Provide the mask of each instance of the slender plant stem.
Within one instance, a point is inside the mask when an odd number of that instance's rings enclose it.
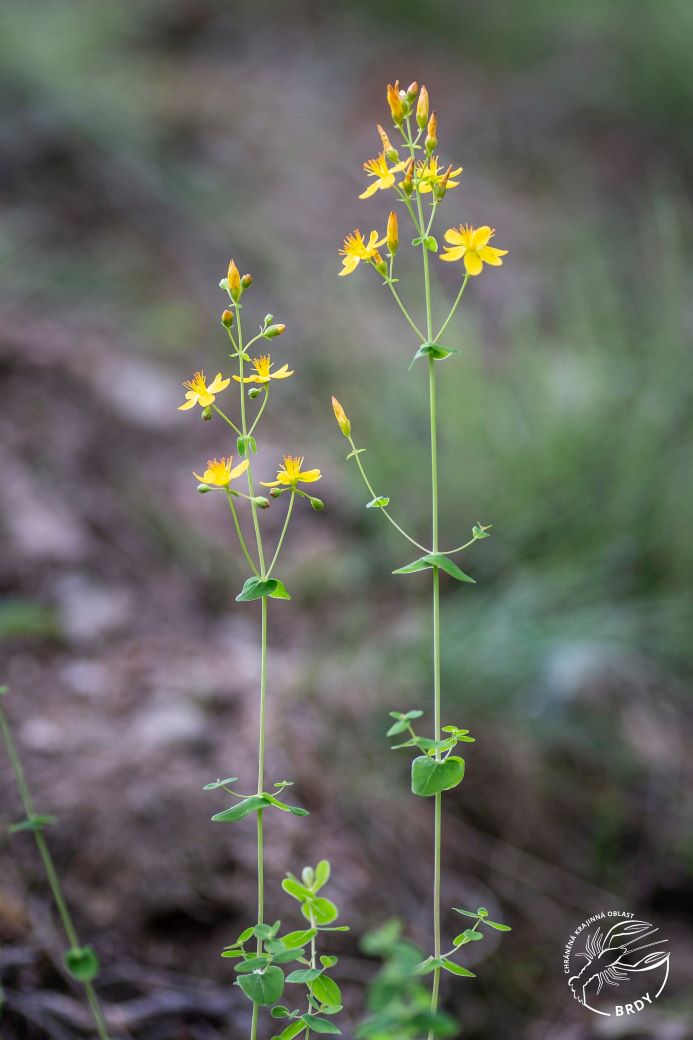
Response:
[[[469,274],[465,274],[461,287],[446,320],[437,334],[435,340],[436,344],[445,331],[448,325],[455,313],[465,291],[469,278]]]
[[[351,437],[349,437],[349,442],[352,448],[354,460],[356,460],[357,466],[366,486],[373,498],[377,497],[375,492],[367,476],[360,460],[360,456]],[[428,549],[413,538],[399,526],[384,507],[380,510],[396,530],[401,534],[412,544],[423,551],[424,553],[428,553]]]
[[[408,323],[422,342],[426,338],[414,321],[405,307],[391,281],[387,282],[394,298]]]
[[[269,396],[269,385],[265,389],[265,393],[264,398],[256,416],[248,432],[248,436],[252,436],[252,435],[260,420],[267,404]]]
[[[33,835],[43,864],[50,889],[68,941],[72,949],[77,949],[81,946],[44,834],[41,830],[34,830]],[[0,728],[8,756],[16,781],[20,797],[26,816],[30,818],[35,815],[33,802],[19,757],[3,710],[0,706]],[[109,1040],[107,1027],[100,1003],[91,981],[86,981],[82,983],[100,1040]]]
[[[216,414],[217,414],[235,431],[237,435],[241,436],[241,431],[231,419],[217,406],[213,403],[212,408]]]
[[[276,563],[283,544],[286,533],[291,517],[296,494],[295,489],[292,489],[283,527],[279,537],[275,552],[269,567],[266,573],[266,577],[270,577],[273,569]]]
[[[227,492],[227,498],[233,519],[238,538],[246,560],[256,576],[259,576],[258,569],[250,555],[241,529],[237,512],[233,500],[233,496]]]

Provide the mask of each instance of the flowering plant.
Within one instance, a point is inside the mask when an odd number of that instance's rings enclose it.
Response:
[[[285,454],[275,480],[260,483],[269,490],[269,497],[257,493],[254,465],[258,449],[256,435],[272,391],[272,383],[295,375],[286,363],[275,369],[270,354],[252,355],[253,347],[284,334],[285,325],[275,323],[272,314],[266,315],[254,337],[244,338],[243,299],[253,280],[250,275],[241,276],[233,259],[220,286],[229,296],[230,304],[220,318],[231,345],[230,358],[237,370],[224,377],[220,371],[209,385],[201,370],[185,383],[186,393],[180,411],[201,407],[203,420],[218,418],[233,432],[238,463],[231,454],[209,460],[201,474],[194,472],[200,494],[216,492],[226,499],[237,540],[250,573],[236,599],[239,603],[259,602],[260,639],[257,786],[248,793],[234,789],[239,777],[220,778],[205,785],[205,790],[225,792],[234,801],[211,818],[218,823],[236,823],[248,817],[255,818],[257,842],[257,918],[221,954],[235,961],[236,984],[251,1003],[250,1039],[257,1040],[260,1008],[271,1007],[272,1017],[287,1020],[280,1035],[283,1040],[313,1033],[340,1033],[330,1018],[341,1010],[341,992],[330,973],[338,958],[318,953],[318,940],[327,932],[347,930],[335,923],[339,912],[333,901],[318,894],[330,878],[330,864],[325,860],[303,870],[300,880],[289,873],[283,883],[284,890],[300,903],[304,927],[281,934],[281,922],[268,923],[265,918],[264,847],[265,816],[277,810],[300,817],[309,815],[307,809],[284,800],[293,782],[279,779],[269,789],[265,776],[267,692],[268,606],[270,600],[286,601],[292,597],[275,573],[297,499],[304,499],[317,513],[325,509],[322,501],[301,487],[321,480],[320,469],[303,469],[304,458]],[[283,522],[270,555],[260,515],[283,496],[287,496]],[[299,984],[306,988],[305,1007],[290,1007],[279,1002]],[[223,407],[217,401],[234,383],[238,391],[233,416],[224,396]],[[247,510],[251,537],[247,538],[242,510]]]
[[[428,91],[414,82],[404,91],[396,84],[387,86],[387,98],[397,146],[382,125],[377,127],[382,147],[380,154],[363,165],[370,182],[359,198],[367,199],[379,193],[390,193],[415,229],[412,245],[421,253],[424,306],[424,321],[415,320],[402,298],[394,265],[400,246],[399,218],[396,208],[390,211],[384,231],[372,230],[366,242],[358,229],[346,236],[342,249],[342,276],[351,275],[362,262],[378,274],[416,337],[417,345],[410,367],[422,359],[427,367],[430,420],[431,530],[429,545],[411,536],[389,513],[390,497],[377,494],[368,477],[361,457],[365,449],[355,445],[349,420],[340,402],[332,398],[335,418],[351,449],[347,459],[353,459],[370,495],[367,507],[379,511],[421,555],[392,572],[401,576],[428,570],[432,583],[432,638],[433,736],[425,736],[415,731],[413,723],[423,715],[422,710],[392,711],[387,737],[403,739],[394,748],[412,750],[411,789],[415,795],[434,799],[433,900],[433,940],[431,953],[415,966],[416,975],[432,975],[429,1014],[425,1030],[430,1038],[449,1035],[449,1023],[438,1012],[441,972],[470,977],[473,973],[453,959],[466,944],[483,939],[482,924],[503,932],[508,926],[488,920],[488,911],[481,906],[476,912],[459,909],[462,916],[474,917],[474,924],[453,939],[450,949],[443,950],[441,922],[442,794],[463,782],[466,761],[456,751],[459,744],[474,741],[467,728],[442,724],[440,591],[441,573],[467,585],[475,582],[451,558],[487,536],[491,525],[475,524],[468,540],[451,550],[441,549],[439,538],[439,495],[436,385],[438,364],[461,353],[441,340],[457,310],[470,278],[480,276],[485,266],[500,267],[507,252],[489,244],[495,233],[490,226],[475,227],[459,224],[443,231],[447,246],[442,253],[433,231],[439,209],[450,191],[458,187],[462,166],[444,165],[438,157],[438,124],[435,112],[430,111]],[[462,262],[460,289],[436,331],[431,289],[431,259],[435,256],[448,263]],[[409,1024],[389,1020],[389,1032],[378,1030],[378,1036],[406,1036]]]

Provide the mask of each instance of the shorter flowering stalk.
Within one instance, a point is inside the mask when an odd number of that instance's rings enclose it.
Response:
[[[268,690],[268,624],[270,600],[290,601],[291,596],[275,572],[295,509],[296,498],[306,498],[314,511],[322,511],[325,503],[302,490],[301,486],[321,480],[320,469],[303,469],[303,457],[286,454],[275,481],[259,482],[270,489],[270,497],[257,494],[254,468],[258,447],[255,435],[270,398],[270,388],[295,375],[286,362],[277,367],[268,353],[255,356],[250,352],[262,340],[274,340],[285,332],[285,325],[267,313],[253,338],[245,338],[242,312],[244,295],[252,285],[251,275],[241,275],[233,260],[219,286],[229,294],[229,306],[222,313],[221,323],[233,348],[229,358],[236,363],[237,371],[226,377],[220,371],[209,385],[200,370],[186,384],[186,399],[180,410],[190,411],[199,404],[205,421],[218,416],[235,434],[236,462],[231,451],[210,459],[200,473],[194,472],[200,493],[219,492],[225,493],[239,545],[251,573],[236,598],[238,603],[260,602],[260,641],[257,767],[257,784],[254,793],[238,794],[231,785],[237,778],[206,784],[206,790],[222,789],[235,800],[231,807],[213,816],[214,822],[233,823],[254,815],[257,847],[257,920],[237,941],[238,952],[223,955],[244,957],[237,967],[236,983],[251,1002],[250,1040],[257,1040],[261,1009],[277,1003],[286,982],[282,965],[294,959],[301,960],[303,943],[284,948],[277,936],[278,925],[270,927],[265,921],[265,881],[264,877],[265,819],[267,812],[277,810],[299,816],[309,815],[307,809],[286,803],[280,796],[290,782],[280,780],[271,791],[266,790],[266,753]],[[260,522],[260,514],[285,492],[290,497],[274,551],[270,557]],[[233,383],[238,387],[237,410],[233,419],[217,402],[217,397]],[[248,504],[255,545],[247,542],[242,520],[243,501]],[[364,252],[364,259],[376,256],[377,247],[362,241],[356,251],[356,263]],[[320,1001],[311,1011],[330,1013],[328,1001]],[[243,946],[250,940],[256,949],[252,957]],[[247,492],[239,489],[239,478],[246,478]],[[301,1031],[309,1027],[310,1014]],[[316,1032],[323,1020],[318,1016]]]
[[[45,873],[64,932],[70,947],[64,958],[66,970],[73,979],[81,983],[100,1040],[109,1040],[107,1024],[93,982],[99,972],[99,961],[92,946],[81,946],[44,833],[45,828],[56,822],[54,818],[36,813],[29,788],[4,710],[0,703],[0,730],[25,814],[25,819],[9,827],[9,832],[31,831],[44,867]],[[8,693],[7,686],[0,686],[0,697]]]

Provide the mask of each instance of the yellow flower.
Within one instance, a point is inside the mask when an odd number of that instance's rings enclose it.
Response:
[[[283,456],[283,465],[279,468],[276,480],[271,482],[260,482],[266,487],[288,486],[295,487],[299,482],[308,483],[315,482],[321,478],[321,473],[319,469],[315,469],[304,471],[301,468],[304,461],[304,457],[297,457]]]
[[[389,215],[387,226],[386,240],[389,253],[393,256],[396,254],[398,247],[398,221],[396,211],[391,211]]]
[[[376,158],[368,160],[363,166],[368,175],[376,179],[359,195],[360,199],[369,198],[379,190],[385,190],[395,186],[395,175],[407,166],[407,161],[400,162],[392,167],[388,167],[386,155],[383,151]]]
[[[215,401],[215,395],[219,393],[229,385],[230,378],[223,379],[218,372],[211,384],[207,387],[204,371],[197,371],[191,380],[184,382],[183,386],[188,388],[185,396],[187,401],[179,407],[179,410],[187,410],[192,408],[197,404],[204,408],[209,406]]]
[[[440,170],[438,156],[432,156],[426,161],[421,161],[417,164],[415,173],[419,192],[423,194],[429,193],[444,180],[447,170]],[[458,176],[462,171],[462,166],[450,171],[446,185],[446,189],[457,187],[460,182],[452,179]]]
[[[227,486],[232,480],[241,475],[247,470],[249,463],[246,458],[238,465],[232,469],[233,459],[233,455],[225,458],[208,460],[206,468],[202,476],[194,472],[193,474],[200,483],[221,487]]]
[[[506,256],[508,251],[495,248],[488,245],[489,240],[495,235],[495,230],[486,225],[475,229],[468,225],[461,225],[457,228],[452,228],[445,231],[444,238],[452,246],[440,255],[441,260],[452,262],[463,259],[467,273],[473,276],[480,274],[484,263],[494,266],[502,266],[502,256]]]
[[[285,364],[275,372],[271,372],[272,363],[270,355],[266,355],[250,360],[255,370],[255,374],[245,377],[241,380],[241,376],[233,375],[233,379],[238,382],[268,384],[271,379],[284,379],[292,376],[295,372],[287,370],[289,365]]]
[[[362,260],[369,260],[376,256],[378,247],[384,243],[385,238],[379,239],[377,231],[371,231],[367,244],[360,231],[356,228],[353,233],[345,237],[343,248],[338,251],[343,257],[343,269],[339,273],[341,277],[353,272]]]

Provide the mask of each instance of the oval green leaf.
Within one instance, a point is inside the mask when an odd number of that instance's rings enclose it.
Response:
[[[254,795],[241,801],[236,805],[222,812],[215,815],[211,818],[213,822],[234,822],[243,818],[253,812],[266,808],[270,803],[263,795]]]
[[[70,949],[65,953],[64,960],[67,970],[72,977],[81,982],[85,982],[93,980],[99,974],[99,962],[96,954],[92,947],[88,946]]]
[[[437,567],[443,570],[452,577],[462,582],[475,583],[475,579],[466,574],[451,560],[445,555],[438,553],[429,553],[408,564],[391,572],[394,574],[405,574],[414,573],[435,567]]]
[[[259,1006],[269,1006],[277,1002],[282,996],[284,989],[284,974],[278,966],[271,965],[264,972],[238,976],[237,983],[246,996],[255,1004]]]
[[[268,597],[277,599],[290,600],[291,598],[284,585],[279,579],[271,578],[264,580],[258,577],[251,577],[246,580],[240,593],[236,598],[236,602],[245,602],[252,601]]]
[[[444,761],[438,762],[426,756],[419,756],[412,761],[411,788],[413,793],[422,797],[429,797],[455,787],[463,780],[465,765],[463,759],[458,756],[450,756]]]

